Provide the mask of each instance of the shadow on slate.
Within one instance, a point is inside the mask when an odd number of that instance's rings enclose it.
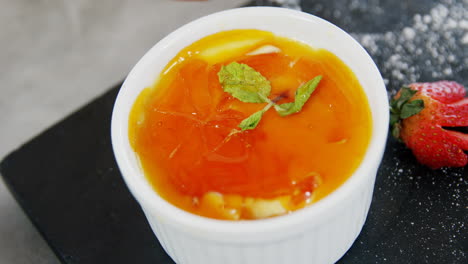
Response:
[[[156,240],[140,208],[127,189],[118,170],[113,156],[110,139],[110,122],[112,107],[120,84],[108,92],[9,155],[0,165],[0,171],[12,193],[62,262],[67,264],[102,263],[173,263]],[[364,228],[356,241],[339,263],[468,263],[468,229],[468,168],[430,170],[418,164],[409,150],[389,137],[384,157],[377,176],[372,205]],[[323,0],[303,1],[303,10],[327,19],[351,32],[366,32],[400,30],[416,12],[427,12],[436,1],[351,1]],[[368,6],[381,6],[373,11],[359,9]],[[346,7],[352,4],[357,4],[351,13]],[[461,70],[453,79],[463,78]],[[383,14],[378,10],[393,10]],[[388,89],[396,89],[390,85]]]

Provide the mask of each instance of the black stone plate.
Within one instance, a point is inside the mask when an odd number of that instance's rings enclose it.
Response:
[[[0,170],[5,182],[31,220],[63,263],[71,264],[96,263],[173,263],[163,250],[153,234],[140,208],[128,191],[122,179],[113,156],[110,139],[110,122],[112,107],[120,84],[13,152],[2,161]],[[372,205],[364,228],[357,241],[338,263],[468,263],[468,240],[467,236],[468,214],[468,168],[432,170],[418,164],[409,150],[394,140],[389,138],[383,161],[378,172]],[[325,18],[353,33],[373,32],[397,32],[410,23],[415,13],[427,13],[439,3],[432,1],[329,1],[302,1],[304,10]],[[403,80],[395,80],[384,64],[390,55],[391,47],[383,47],[371,55],[382,70],[383,77],[389,79],[388,92],[394,92]],[[451,78],[462,83],[467,71],[465,64],[452,72]],[[420,67],[420,76],[432,80],[425,67]],[[466,49],[452,50],[463,58]],[[388,10],[382,13],[377,10]]]

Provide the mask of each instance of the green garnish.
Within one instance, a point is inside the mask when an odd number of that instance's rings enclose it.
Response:
[[[407,86],[401,88],[400,96],[397,99],[393,98],[390,102],[390,121],[391,131],[393,136],[398,139],[400,134],[401,126],[401,120],[402,120],[417,114],[424,109],[424,101],[420,99],[409,101],[418,91],[414,90]]]
[[[223,87],[223,91],[230,93],[234,97],[243,102],[254,103],[264,103],[268,102],[267,97],[269,96],[271,89],[270,82],[263,76],[252,68],[245,64],[240,64],[236,62],[233,62],[228,65],[222,67],[218,74],[219,80]]]
[[[224,91],[227,92],[240,101],[250,103],[269,103],[263,109],[254,113],[240,123],[239,127],[243,131],[253,129],[259,124],[264,113],[273,106],[280,116],[284,117],[301,111],[303,107],[315,90],[322,77],[318,76],[302,85],[296,90],[295,97],[295,101],[291,103],[286,103],[279,105],[268,98],[271,91],[271,86],[269,81],[261,74],[246,64],[242,64],[235,62],[222,67],[218,73],[218,77]]]
[[[318,84],[322,78],[322,76],[318,76],[313,79],[302,85],[296,90],[295,97],[295,101],[292,103],[287,103],[279,105],[275,105],[275,108],[279,115],[284,117],[285,116],[299,112],[303,107],[310,97],[310,96],[315,90]]]
[[[257,126],[261,119],[263,115],[266,111],[263,109],[259,111],[254,113],[247,118],[242,121],[239,125],[239,129],[240,127],[242,131],[253,129]]]

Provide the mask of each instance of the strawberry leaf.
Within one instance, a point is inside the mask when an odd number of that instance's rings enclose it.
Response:
[[[421,112],[424,108],[424,101],[420,99],[411,100],[418,91],[414,90],[407,86],[403,86],[400,91],[398,95],[391,100],[390,105],[390,119],[391,133],[395,138],[399,139],[401,127],[401,120],[408,118]]]
[[[409,87],[407,86],[405,86],[401,88],[400,97],[396,100],[395,101],[395,108],[400,109],[401,109],[403,105],[409,101],[417,92],[418,91],[413,90]]]
[[[400,117],[401,119],[405,119],[419,113],[420,112],[424,109],[424,101],[420,99],[416,100],[414,100],[404,104],[401,109]]]
[[[390,125],[392,126],[398,122],[400,121],[400,115],[397,113],[391,113],[390,116]]]
[[[401,128],[400,124],[397,124],[393,126],[391,132],[393,137],[397,139],[400,139],[400,134]]]

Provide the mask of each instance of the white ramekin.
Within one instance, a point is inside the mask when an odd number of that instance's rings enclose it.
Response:
[[[266,263],[270,264],[289,263],[332,263],[337,261],[350,247],[358,235],[365,221],[371,201],[376,172],[380,163],[386,142],[389,116],[386,90],[381,76],[372,59],[360,45],[349,35],[339,28],[328,22],[312,15],[287,9],[268,7],[252,7],[235,9],[216,13],[196,20],[174,31],[150,49],[132,70],[126,79],[118,95],[113,111],[111,132],[114,154],[126,184],[142,208],[153,230],[161,244],[174,261],[181,264],[188,263],[213,264]],[[145,88],[153,84],[164,67],[182,48],[207,35],[230,29],[259,29],[268,31],[306,43],[313,47],[327,49],[336,55],[352,69],[365,91],[371,108],[373,123],[371,141],[362,163],[352,176],[338,189],[317,203],[288,215],[263,220],[245,221],[223,221],[205,218],[181,210],[162,199],[152,188],[145,178],[135,153],[131,148],[128,138],[128,120],[130,110],[138,94]]]

